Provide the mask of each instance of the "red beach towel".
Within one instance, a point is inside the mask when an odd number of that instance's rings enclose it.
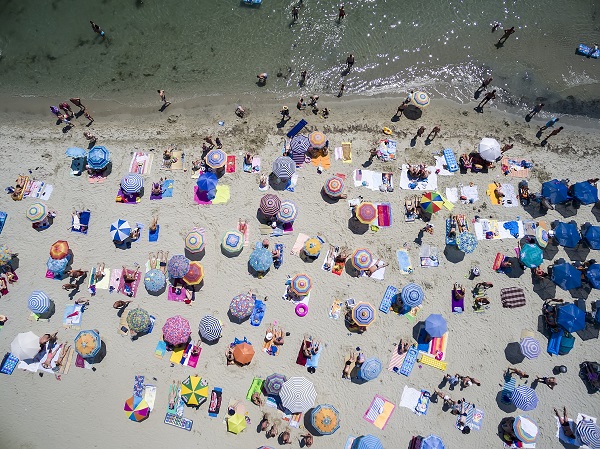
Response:
[[[229,173],[234,173],[236,170],[236,160],[235,155],[228,155],[227,157],[226,168],[226,172]]]

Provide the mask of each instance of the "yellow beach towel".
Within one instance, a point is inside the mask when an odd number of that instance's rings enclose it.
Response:
[[[230,186],[226,185],[218,185],[216,188],[216,193],[215,197],[212,201],[212,204],[225,204],[229,201],[230,197]]]
[[[319,166],[326,170],[330,169],[331,165],[331,162],[329,154],[325,156],[321,155],[317,157],[312,158],[311,160],[311,164],[318,167]]]
[[[352,163],[352,144],[348,142],[344,142],[346,143],[342,143],[342,152],[343,154],[342,159],[343,163]]]
[[[494,192],[497,186],[493,183],[489,184],[488,183],[488,187],[486,193],[490,198],[491,201],[493,205],[500,205],[500,202],[498,198]]]

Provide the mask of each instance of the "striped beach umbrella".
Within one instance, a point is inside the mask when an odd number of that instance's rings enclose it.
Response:
[[[560,287],[564,290],[568,290],[575,289],[581,287],[581,272],[572,265],[567,262],[553,266],[552,272],[551,279]]]
[[[50,257],[54,259],[62,259],[66,258],[69,254],[69,247],[68,242],[63,240],[59,240],[52,245],[50,249]]]
[[[516,388],[512,394],[511,399],[512,403],[519,409],[524,411],[528,411],[532,410],[536,408],[538,403],[538,398],[536,392],[531,388],[525,385],[521,385]]]
[[[101,340],[99,334],[94,330],[83,330],[78,333],[74,340],[75,350],[79,354],[84,358],[92,358],[97,355],[101,348]]]
[[[217,340],[221,337],[222,333],[222,324],[218,319],[213,316],[209,315],[205,315],[200,321],[199,328],[199,332],[202,338],[209,342]]]
[[[144,280],[144,284],[148,292],[157,292],[161,290],[165,286],[166,282],[166,276],[161,270],[157,269],[153,269],[145,273]]]
[[[445,319],[439,314],[431,314],[425,321],[425,329],[428,334],[432,337],[436,338],[437,337],[442,337],[447,331],[447,324]]]
[[[430,103],[430,99],[429,95],[424,92],[420,91],[417,91],[412,94],[411,98],[411,102],[416,106],[420,108],[424,108],[427,107]]]
[[[281,201],[279,197],[275,195],[271,194],[266,194],[261,198],[260,203],[260,211],[267,217],[272,217],[276,216],[280,209],[281,205]]]
[[[68,264],[68,260],[67,258],[61,259],[54,259],[50,257],[49,257],[47,261],[47,268],[50,272],[55,273],[62,273],[66,268]]]
[[[206,156],[206,165],[211,168],[216,169],[224,167],[227,159],[227,154],[223,150],[219,149],[212,149]]]
[[[131,227],[126,220],[119,219],[118,221],[112,223],[110,227],[110,233],[113,241],[122,242],[127,239],[130,235],[131,231]]]
[[[420,305],[423,301],[424,297],[424,293],[421,287],[414,283],[409,283],[402,288],[400,296],[402,301],[405,306],[410,307],[416,307]]]
[[[190,261],[189,268],[183,279],[184,282],[189,285],[196,285],[201,283],[204,277],[204,270],[202,265],[197,261]]]
[[[324,435],[330,435],[336,432],[340,426],[340,419],[338,410],[333,406],[329,404],[321,404],[313,409],[311,415],[311,423],[314,429],[318,431],[319,434]]]
[[[380,360],[376,358],[369,358],[362,364],[359,370],[358,374],[361,379],[366,381],[370,381],[376,379],[382,371],[382,364]]]
[[[590,265],[585,274],[586,278],[593,288],[600,289],[600,264],[595,263],[595,264]],[[597,316],[600,316],[598,313],[597,311]]]
[[[271,396],[278,396],[282,386],[287,380],[287,376],[281,374],[275,373],[266,377],[265,381],[263,384],[263,390],[266,395]]]
[[[293,413],[304,413],[313,407],[317,394],[315,389],[313,383],[304,377],[293,377],[284,382],[280,390],[279,396],[284,407]]]
[[[5,265],[11,262],[12,260],[12,253],[8,246],[4,244],[0,244],[0,266]]]
[[[567,223],[559,222],[554,230],[555,234],[554,237],[559,245],[569,248],[575,248],[581,239],[581,237],[577,226],[575,222]]]
[[[180,392],[182,400],[189,406],[197,406],[207,399],[208,395],[208,384],[198,376],[188,376],[188,378],[182,382],[181,387],[181,392]]]
[[[377,218],[377,210],[374,204],[370,202],[361,202],[355,209],[355,213],[356,217],[361,223],[365,224],[369,224]]]
[[[357,437],[352,446],[352,449],[384,449],[382,444],[380,440],[376,436],[369,434]]]
[[[87,159],[87,164],[91,169],[96,170],[100,170],[105,168],[109,164],[110,160],[110,152],[103,146],[95,146],[88,152]]]
[[[326,195],[332,198],[338,198],[343,195],[344,187],[345,189],[344,181],[341,177],[334,176],[327,179],[324,184],[323,189]]]
[[[243,365],[250,363],[255,353],[254,349],[252,345],[246,342],[243,342],[236,345],[233,350],[233,355],[236,362]]]
[[[583,443],[591,448],[596,449],[600,449],[600,429],[597,424],[590,419],[582,419],[577,425],[576,429],[579,437]]]
[[[360,301],[362,302],[358,302],[352,310],[352,318],[355,323],[359,326],[363,327],[367,327],[375,321],[376,316],[376,312],[374,307],[370,303]]]
[[[304,162],[304,155],[310,147],[310,142],[309,138],[303,135],[299,134],[291,138],[290,144],[290,148],[293,154],[302,154],[302,162]]]
[[[600,249],[600,226],[588,226],[584,233],[584,238],[586,242],[590,248],[596,250]]]
[[[516,436],[521,442],[530,444],[536,442],[539,432],[537,424],[533,420],[527,416],[520,415],[515,418],[513,425],[513,430]]]
[[[51,305],[51,301],[49,297],[42,291],[33,291],[28,300],[28,307],[33,313],[37,314],[41,314],[45,313],[49,311]]]
[[[526,267],[531,268],[535,268],[539,266],[543,263],[543,250],[538,246],[534,244],[526,244],[520,251],[520,260]]]
[[[597,187],[586,181],[581,182],[573,184],[573,195],[580,203],[585,205],[597,203],[599,199],[598,196],[598,191]]]
[[[35,203],[30,205],[26,212],[26,217],[33,223],[37,223],[43,220],[47,215],[47,210],[45,205],[41,203]]]
[[[316,237],[312,237],[305,241],[303,249],[304,253],[310,257],[318,257],[322,248],[322,244],[320,240]]]
[[[526,337],[521,339],[519,344],[522,354],[529,359],[534,359],[538,357],[541,352],[541,346],[539,341],[531,337]]]
[[[145,332],[149,330],[152,323],[151,321],[150,314],[145,310],[140,308],[136,308],[129,311],[126,318],[126,321],[130,329],[137,333],[141,333]]]
[[[373,262],[372,254],[368,250],[363,248],[360,248],[355,250],[351,258],[353,267],[360,271],[365,270],[369,268]]]
[[[245,294],[240,294],[234,297],[230,303],[229,311],[233,317],[241,320],[251,315],[255,305],[255,301],[253,297],[250,293],[243,293]]]
[[[444,201],[441,195],[437,192],[427,192],[421,197],[420,204],[421,208],[426,212],[430,214],[436,213],[442,209]]]
[[[291,279],[290,288],[297,296],[306,296],[310,291],[312,287],[312,279],[305,274],[298,274]]]
[[[326,145],[327,139],[327,138],[324,133],[323,133],[319,131],[313,131],[309,136],[310,146],[316,149],[320,149],[322,148]]]
[[[144,182],[143,178],[140,174],[134,173],[130,173],[122,178],[121,183],[121,189],[124,193],[133,194],[140,192],[144,186]]]
[[[230,230],[225,233],[222,242],[222,249],[228,253],[236,253],[242,250],[244,243],[245,239],[243,234],[238,231]]]
[[[273,162],[272,167],[272,171],[275,176],[281,179],[289,179],[295,174],[296,168],[296,164],[293,159],[287,156],[278,156]]]
[[[177,315],[167,319],[162,329],[164,341],[174,346],[181,345],[187,343],[191,335],[191,328],[188,320],[179,315]]]
[[[218,179],[216,175],[210,172],[205,172],[198,177],[197,184],[198,190],[207,192],[210,191],[215,190],[218,184]]]
[[[469,232],[462,232],[458,235],[457,240],[457,245],[458,249],[466,254],[469,254],[473,252],[477,246],[478,242],[476,235]]]
[[[205,239],[204,230],[195,228],[188,232],[185,238],[185,249],[191,253],[197,253],[202,251],[205,247]]]
[[[291,223],[296,219],[298,214],[298,210],[296,205],[293,201],[285,200],[281,202],[280,210],[277,214],[277,220],[282,223]]]
[[[251,254],[249,258],[249,263],[251,268],[257,272],[265,272],[272,266],[273,260],[272,254],[267,248],[261,247],[254,250]]]
[[[190,260],[183,255],[173,255],[169,260],[167,266],[167,271],[170,276],[177,279],[183,278],[189,270],[190,266]]]
[[[141,397],[137,396],[132,396],[125,402],[124,409],[125,415],[131,420],[137,422],[141,422],[149,416],[150,410],[148,403]]]

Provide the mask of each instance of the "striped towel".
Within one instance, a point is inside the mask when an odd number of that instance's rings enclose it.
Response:
[[[388,366],[388,370],[394,372],[394,371],[398,371],[401,367],[406,356],[406,353],[402,354],[398,354],[399,346],[400,345],[396,345],[394,349],[393,353]],[[393,369],[396,368],[396,370]]]
[[[388,286],[380,304],[379,310],[386,314],[389,313],[392,303],[398,293],[398,289],[393,286]]]
[[[371,404],[370,408],[365,415],[365,418],[371,421],[375,421],[380,414],[380,410],[381,410],[385,403],[385,401],[380,397],[376,396]]]

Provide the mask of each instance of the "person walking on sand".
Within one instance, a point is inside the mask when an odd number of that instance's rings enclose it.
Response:
[[[161,101],[163,101],[163,107],[166,107],[170,105],[171,103],[167,101],[165,91],[161,89],[157,90],[157,91],[160,97]]]
[[[89,126],[88,127],[94,122],[94,118],[87,112],[84,112],[84,115],[87,120],[88,120],[88,124],[85,126]]]
[[[84,112],[86,108],[81,102],[81,99],[79,98],[70,98],[70,100],[68,100],[76,106],[79,107],[80,111],[78,112]]]
[[[267,81],[268,75],[266,72],[265,72],[258,74],[257,77],[261,85],[265,85]]]
[[[350,71],[355,62],[355,58],[354,58],[353,54],[349,54],[349,55],[346,60],[347,68],[348,71]]]
[[[88,141],[91,145],[95,145],[97,141],[97,140],[96,136],[91,133],[87,131],[85,131],[84,130],[83,135]]]
[[[66,102],[64,102],[59,104],[60,109],[64,111],[69,117],[69,118],[73,118],[74,115],[71,109],[69,104]]]
[[[491,83],[493,81],[493,77],[490,76],[490,77],[485,78],[482,82],[481,86],[477,89],[480,90],[487,90],[487,88]]]
[[[282,117],[282,121],[287,121],[291,119],[290,113],[288,107],[284,105],[280,113]]]
[[[341,22],[345,17],[346,13],[344,7],[344,5],[342,4],[339,9],[338,16],[338,22]]]
[[[512,374],[514,374],[518,375],[520,379],[529,378],[529,375],[523,371],[515,368],[509,367],[507,370],[507,374],[512,376]]]
[[[543,132],[544,131],[549,128],[553,127],[560,119],[556,117],[552,117],[545,125],[539,128],[539,133]]]
[[[441,130],[441,129],[439,125],[436,125],[427,136],[426,140],[431,141],[436,137]]]
[[[304,70],[300,73],[300,83],[303,84],[306,82],[307,76],[307,72],[308,71]]]
[[[539,103],[541,104],[537,104],[527,115],[528,118],[531,118],[536,115],[541,111],[544,106],[544,103]]]
[[[514,144],[505,144],[501,149],[501,154],[503,154],[508,151],[514,147]]]
[[[106,38],[105,33],[97,24],[90,20],[90,23],[92,28],[94,32],[98,34],[104,39]]]
[[[479,103],[478,108],[479,109],[483,109],[483,105],[484,106],[491,100],[495,99],[496,97],[496,90],[494,90],[491,92],[486,93],[482,101]]]
[[[501,23],[496,21],[492,26],[491,31],[492,33],[496,31],[501,25]]]
[[[341,85],[337,96],[340,97],[342,97],[343,94],[345,89],[345,85],[343,82]]]
[[[546,385],[551,389],[553,390],[556,385],[557,385],[557,381],[555,377],[542,377],[536,376],[536,380],[537,382],[542,383]]]
[[[296,22],[299,18],[299,10],[298,6],[293,6],[292,11],[292,17],[294,22]]]
[[[415,139],[423,136],[424,133],[426,129],[424,126],[421,126],[417,131],[415,137]]]
[[[509,29],[505,29],[503,30],[504,32],[503,36],[499,39],[498,44],[499,45],[504,44],[508,38],[509,36],[516,32],[514,26]]]

